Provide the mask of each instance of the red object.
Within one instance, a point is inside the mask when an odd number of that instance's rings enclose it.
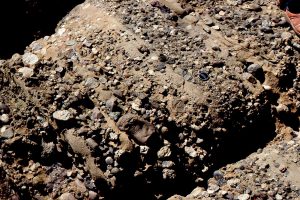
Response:
[[[295,13],[290,10],[295,10],[296,9],[288,6],[292,6],[290,2],[293,2],[290,0],[291,1],[285,0],[277,0],[278,5],[285,11],[285,16],[287,20],[292,27],[295,32],[299,37],[300,35],[300,13]]]

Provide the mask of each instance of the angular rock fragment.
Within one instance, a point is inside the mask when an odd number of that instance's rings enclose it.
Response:
[[[152,135],[155,134],[155,127],[149,122],[144,120],[137,116],[128,113],[128,114],[123,115],[118,121],[117,124],[118,128],[122,131],[124,131],[130,135],[138,142],[142,144],[145,144]]]

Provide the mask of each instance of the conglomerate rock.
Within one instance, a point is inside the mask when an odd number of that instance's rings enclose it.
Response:
[[[274,4],[269,1],[206,1],[95,1],[86,2],[77,7],[61,21],[54,34],[35,41],[26,48],[24,55],[14,54],[11,59],[1,62],[0,84],[1,94],[1,115],[7,114],[9,121],[1,121],[1,164],[18,188],[22,188],[20,198],[30,197],[34,199],[94,199],[102,197],[109,199],[129,198],[134,199],[166,198],[176,193],[187,193],[198,185],[203,185],[208,175],[218,167],[249,153],[272,139],[275,132],[275,122],[276,116],[283,125],[286,121],[274,108],[279,100],[289,108],[282,113],[297,122],[299,111],[299,75],[296,44],[299,40],[293,37],[282,37],[281,33],[285,27]],[[217,191],[219,186],[215,186],[210,190]],[[295,125],[287,124],[296,130]]]

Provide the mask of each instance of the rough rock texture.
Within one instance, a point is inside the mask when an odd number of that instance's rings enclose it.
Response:
[[[297,198],[300,183],[284,179],[274,173],[275,178],[267,180],[268,167],[261,172],[255,171],[264,157],[271,151],[274,159],[279,155],[289,159],[281,162],[280,173],[286,173],[290,156],[299,153],[299,111],[300,105],[298,57],[299,39],[289,32],[287,24],[273,1],[150,1],[114,1],[89,0],[78,6],[58,24],[56,33],[33,42],[26,48],[24,55],[14,54],[11,59],[0,61],[0,115],[6,114],[6,120],[1,120],[1,166],[18,189],[18,199],[121,199],[166,199],[175,194],[186,195],[196,188],[188,198],[266,199],[271,198]],[[262,155],[246,158],[247,165],[238,171],[239,162],[215,172],[218,168],[244,158],[274,139],[278,135]],[[293,143],[294,150],[284,153],[279,145]],[[295,156],[293,167],[299,167],[299,156]],[[285,190],[283,185],[293,183],[293,189]],[[212,175],[207,188],[202,188]],[[254,172],[256,177],[245,178],[250,174]],[[257,188],[264,184],[263,193]],[[283,181],[277,186],[277,178]],[[179,196],[171,198],[184,198]]]

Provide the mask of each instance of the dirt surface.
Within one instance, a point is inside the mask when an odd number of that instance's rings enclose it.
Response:
[[[234,1],[178,1],[172,0],[150,1],[117,1],[88,0],[73,9],[58,25],[54,34],[32,42],[22,54],[14,54],[11,59],[0,61],[0,117],[1,132],[0,171],[4,181],[0,194],[1,199],[57,199],[61,200],[86,199],[291,199],[299,199],[300,192],[299,161],[300,146],[299,123],[300,93],[298,60],[300,47],[300,40],[293,34],[282,14],[273,1]]]

